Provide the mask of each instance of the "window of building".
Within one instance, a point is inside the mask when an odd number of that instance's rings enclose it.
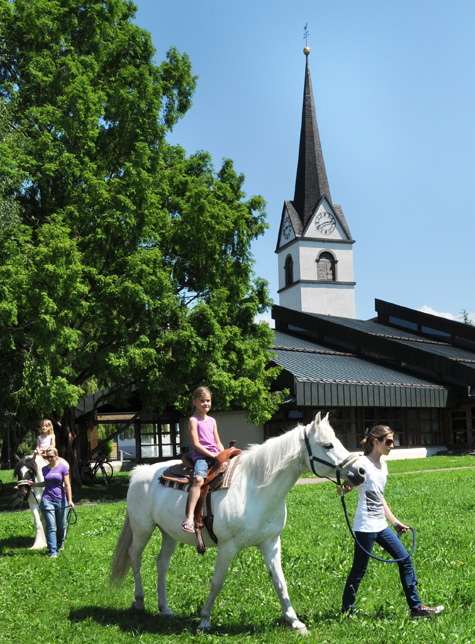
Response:
[[[331,253],[327,252],[322,252],[319,256],[316,261],[317,267],[317,279],[324,281],[336,281],[336,261],[334,257]]]
[[[179,424],[174,422],[170,423],[158,423],[152,422],[150,423],[141,423],[140,427],[141,445],[141,457],[145,459],[164,459],[176,457],[179,453],[180,436],[179,431]]]
[[[291,255],[289,254],[286,258],[284,267],[285,273],[285,286],[289,286],[290,285],[294,282],[293,271],[293,260]]]

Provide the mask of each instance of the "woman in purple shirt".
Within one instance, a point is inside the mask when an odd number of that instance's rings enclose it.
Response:
[[[69,468],[59,457],[57,449],[49,446],[44,457],[49,462],[42,470],[44,481],[39,483],[34,483],[35,487],[45,487],[40,504],[45,522],[45,533],[47,544],[47,552],[50,558],[58,558],[58,551],[62,550],[66,525],[66,511],[68,507],[74,508],[70,481]]]

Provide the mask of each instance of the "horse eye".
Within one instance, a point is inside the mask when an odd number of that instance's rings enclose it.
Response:
[[[324,445],[324,448],[329,450],[334,448],[332,443],[328,443]]]

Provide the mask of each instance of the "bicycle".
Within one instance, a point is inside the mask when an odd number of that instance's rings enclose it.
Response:
[[[111,463],[108,461],[106,456],[99,451],[96,456],[95,460],[83,463],[80,469],[81,480],[86,484],[102,483],[109,487],[110,481],[113,475],[113,469]]]

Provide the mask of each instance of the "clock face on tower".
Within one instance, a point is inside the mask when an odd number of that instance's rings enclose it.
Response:
[[[290,236],[293,230],[291,224],[290,219],[286,216],[283,223],[283,227],[282,231],[283,237],[287,240]]]
[[[327,235],[331,234],[335,230],[336,226],[336,220],[332,214],[322,210],[317,215],[315,219],[315,225],[316,229],[320,234]]]

